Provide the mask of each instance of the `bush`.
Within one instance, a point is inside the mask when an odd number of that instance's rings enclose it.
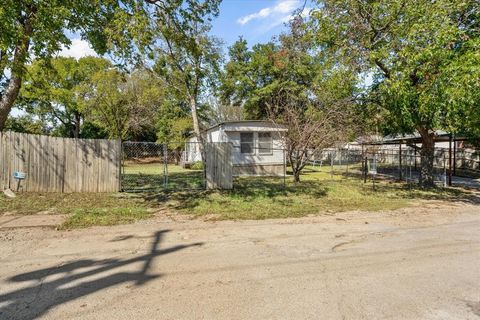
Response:
[[[203,170],[203,162],[201,161],[197,161],[191,165],[190,168],[190,169],[195,170]]]

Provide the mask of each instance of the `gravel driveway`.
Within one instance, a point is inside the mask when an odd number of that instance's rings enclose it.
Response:
[[[0,229],[0,319],[310,319],[480,319],[480,206],[472,204],[447,204],[439,202],[424,202],[413,208],[391,212],[369,213],[352,212],[299,219],[232,222],[207,222],[185,219],[177,220],[161,217],[131,225],[70,231],[58,231],[40,228]]]

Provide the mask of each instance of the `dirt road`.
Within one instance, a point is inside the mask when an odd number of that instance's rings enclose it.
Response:
[[[191,220],[174,221],[161,217],[132,225],[60,232],[54,230],[35,228],[0,230],[0,319],[309,319],[480,319],[480,206],[461,204],[448,205],[429,202],[416,208],[393,212],[373,213],[348,213],[300,219],[234,222],[206,222]]]

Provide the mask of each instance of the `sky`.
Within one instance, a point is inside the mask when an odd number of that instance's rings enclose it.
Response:
[[[224,44],[225,50],[237,40],[241,35],[245,39],[250,47],[257,43],[264,43],[270,41],[272,36],[280,34],[285,28],[285,24],[291,18],[293,11],[300,7],[303,7],[305,0],[223,0],[220,6],[220,15],[213,21],[212,26],[211,34],[223,40]],[[89,55],[95,55],[95,53],[86,41],[80,39],[73,36],[70,48],[64,47],[60,54],[62,56],[73,57],[77,59]],[[306,12],[311,0],[308,0]]]
[[[272,37],[279,34],[286,29],[285,23],[289,21],[292,16],[293,11],[300,7],[303,7],[305,0],[223,0],[220,6],[220,15],[213,21],[212,26],[211,34],[223,40],[225,53],[227,53],[227,48],[231,45],[241,36],[245,39],[250,47],[257,43],[264,43],[270,41]],[[80,39],[78,35],[71,35],[72,44],[68,47],[64,47],[59,54],[60,56],[71,57],[78,59],[85,56],[96,56],[96,54],[87,41]],[[312,0],[308,0],[304,12],[308,11]],[[13,110],[11,114],[16,115],[21,114],[19,110]]]

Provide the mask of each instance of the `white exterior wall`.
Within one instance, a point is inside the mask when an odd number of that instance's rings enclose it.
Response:
[[[226,132],[227,137],[229,142],[232,142],[233,146],[233,165],[240,165],[244,164],[259,165],[280,164],[284,164],[284,159],[283,146],[280,133],[276,133],[272,134],[273,146],[272,154],[264,155],[266,154],[259,154],[258,145],[258,132],[254,132],[254,147],[253,154],[242,154],[240,147],[240,132]],[[244,132],[250,132],[248,131],[241,131]]]
[[[233,145],[233,158],[232,160],[234,165],[257,165],[284,164],[284,158],[282,132],[287,130],[269,122],[256,122],[258,121],[244,122],[222,124],[208,130],[206,136],[206,142],[231,142]],[[258,148],[258,132],[272,132],[273,148],[272,154],[265,155],[265,154],[260,155]],[[191,137],[189,141],[185,154],[184,161],[187,163],[192,163],[197,161],[201,161],[200,151],[196,137]],[[242,154],[240,148],[240,132],[254,132],[254,150],[253,154]]]
[[[191,137],[187,142],[185,146],[185,149],[182,161],[185,163],[192,163],[200,161],[202,161],[200,152],[200,148],[196,137]]]

